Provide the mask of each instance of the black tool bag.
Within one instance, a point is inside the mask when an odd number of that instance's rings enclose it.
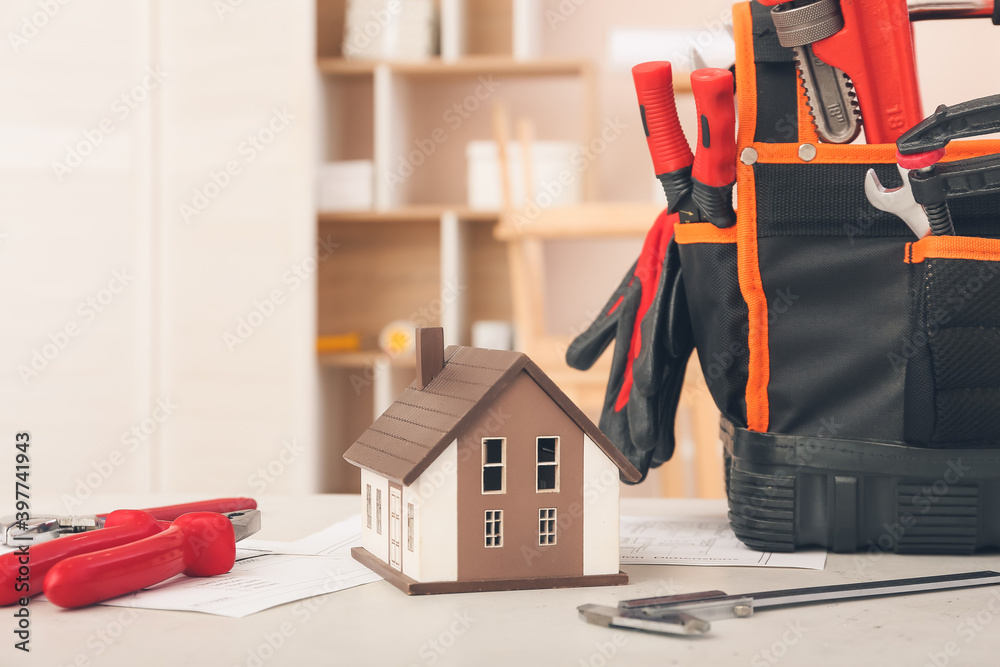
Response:
[[[707,385],[723,416],[722,428],[731,523],[740,540],[754,548],[783,551],[816,545],[841,552],[964,553],[1000,545],[1000,196],[961,199],[951,205],[957,235],[917,238],[899,218],[873,208],[864,192],[865,173],[872,167],[887,187],[901,186],[894,145],[819,144],[800,93],[791,50],[779,46],[766,8],[754,3],[735,6],[739,111],[738,223],[724,230],[703,222],[678,225],[675,232],[695,341]],[[1000,153],[998,141],[963,141],[950,144],[948,159]]]

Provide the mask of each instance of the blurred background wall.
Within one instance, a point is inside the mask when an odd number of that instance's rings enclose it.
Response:
[[[316,170],[331,139],[327,115],[333,106],[348,114],[368,91],[331,93],[316,68],[316,8],[314,0],[87,0],[7,0],[0,8],[0,225],[0,439],[11,452],[14,432],[32,432],[33,489],[63,497],[64,510],[93,493],[144,491],[194,492],[213,495],[349,488],[332,483],[322,416],[342,390],[324,379],[316,361]],[[615,63],[611,36],[622,28],[678,27],[715,36],[729,2],[541,0],[537,10],[565,20],[541,20],[541,57],[586,59],[595,65],[599,122],[618,119],[627,127],[595,164],[596,199],[616,202],[657,200],[627,66]],[[992,66],[1000,57],[996,28],[984,21],[919,24],[916,30],[926,109],[997,92]],[[568,297],[552,300],[551,327],[565,334],[579,329],[610,292],[637,252],[638,239],[596,248],[569,245],[552,251],[549,270]],[[560,84],[536,83],[504,94],[513,114],[533,117],[539,138],[564,138],[579,119],[579,108],[559,102]],[[463,160],[430,161],[412,184],[417,202],[452,196],[466,183]],[[449,100],[465,97],[468,84],[443,82],[409,98],[411,128],[433,127]],[[455,141],[491,138],[488,113],[464,124]],[[13,457],[0,453],[0,495],[13,496]],[[695,137],[693,102],[683,99],[679,111],[689,139]],[[360,113],[353,128],[362,136],[371,122]],[[550,96],[539,102],[542,85]]]
[[[0,262],[0,439],[12,444],[15,431],[29,430],[33,436],[32,489],[65,497],[63,510],[89,494],[149,490],[227,494],[314,489],[315,428],[314,287],[308,277],[294,290],[281,276],[313,254],[315,109],[314,8],[310,1],[246,2],[220,14],[211,2],[104,0],[83,3],[28,0],[0,4],[3,43],[0,56]],[[282,303],[263,307],[267,318],[249,332],[238,329],[277,290],[283,291]],[[285,469],[262,486],[258,469],[277,459]],[[9,474],[0,475],[3,497],[13,497],[13,458]]]

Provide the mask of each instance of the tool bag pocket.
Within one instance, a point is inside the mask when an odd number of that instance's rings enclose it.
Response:
[[[735,424],[746,426],[746,405],[745,396],[749,356],[747,307],[739,288],[735,228],[719,229],[708,223],[688,223],[675,226],[675,233],[683,268],[685,288],[693,333],[704,378],[710,394],[726,419]]]
[[[943,447],[997,446],[1000,442],[1000,240],[978,237],[927,237],[907,246],[905,261],[910,265],[911,321],[912,337],[893,356],[893,364],[906,367],[905,404],[905,441]]]

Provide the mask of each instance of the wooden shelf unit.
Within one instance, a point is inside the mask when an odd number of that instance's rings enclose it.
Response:
[[[318,68],[322,74],[337,76],[357,76],[372,75],[378,67],[384,67],[395,73],[416,76],[473,76],[483,74],[518,76],[583,76],[589,74],[592,65],[588,61],[576,60],[548,59],[527,61],[514,59],[508,56],[469,56],[458,60],[446,61],[438,57],[420,61],[392,61],[354,60],[337,57],[318,58]]]
[[[386,222],[438,222],[446,211],[452,211],[461,221],[476,222],[497,222],[500,216],[499,211],[492,211],[473,209],[463,206],[457,206],[411,205],[388,210],[332,211],[319,211],[318,216],[319,223],[370,223],[374,224]]]
[[[341,48],[347,0],[317,0],[317,72],[322,76],[324,141],[321,160],[372,159],[376,176],[374,211],[317,211],[317,236],[340,245],[331,259],[320,264],[317,274],[317,337],[357,332],[370,344],[385,325],[397,320],[412,320],[420,326],[445,326],[447,342],[470,343],[470,323],[479,320],[514,320],[507,243],[494,235],[500,212],[475,210],[455,202],[464,196],[465,146],[469,140],[491,140],[490,105],[503,98],[522,116],[549,104],[563,104],[573,113],[539,132],[539,138],[585,142],[598,135],[596,75],[593,63],[580,59],[515,59],[513,52],[513,0],[464,0],[467,51],[456,58],[415,61],[371,61],[344,59]],[[413,364],[400,358],[389,363],[376,349],[316,356],[322,370],[323,439],[331,466],[394,395],[413,379]],[[491,76],[504,83],[458,131],[451,131],[430,164],[399,188],[389,188],[383,177],[435,127],[448,128],[440,113],[469,94],[479,79]],[[325,491],[356,492],[355,470],[338,469],[326,476],[337,481]],[[598,169],[589,169],[580,176],[585,200],[593,197]],[[447,188],[426,188],[436,178],[450,178]],[[437,175],[444,163],[450,176]]]
[[[364,351],[337,353],[326,353],[318,354],[317,359],[321,366],[333,368],[352,369],[371,367],[383,360],[388,358],[386,354],[380,350],[365,350]],[[406,357],[388,360],[391,366],[402,368],[415,368],[415,361],[413,357]]]

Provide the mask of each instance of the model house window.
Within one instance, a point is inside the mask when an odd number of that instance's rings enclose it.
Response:
[[[411,503],[407,503],[407,549],[412,552],[414,549],[414,505]]]
[[[482,460],[483,466],[482,489],[483,493],[503,493],[505,488],[505,438],[483,438],[482,443]]]
[[[377,534],[382,534],[382,494],[381,489],[376,489],[376,522]]]
[[[372,526],[372,508],[371,485],[367,483],[366,488],[366,525],[369,530]]]
[[[485,513],[485,547],[502,547],[503,538],[502,515],[502,510],[487,510]]]
[[[555,508],[544,508],[539,510],[539,521],[538,546],[556,545],[556,529],[557,525]]]
[[[537,491],[558,491],[559,477],[558,473],[559,445],[559,436],[552,437],[540,437],[536,438],[537,448]]]

